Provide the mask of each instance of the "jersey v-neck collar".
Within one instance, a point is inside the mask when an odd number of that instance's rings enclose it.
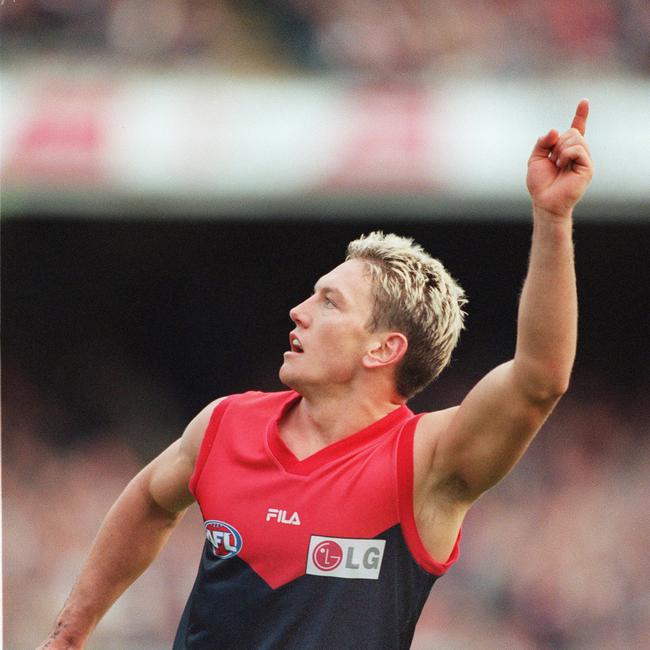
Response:
[[[378,438],[397,424],[413,414],[404,403],[389,413],[382,418],[363,429],[330,444],[301,460],[295,455],[280,436],[278,424],[290,406],[296,402],[301,396],[296,391],[290,391],[285,402],[281,407],[278,416],[271,421],[267,431],[268,446],[273,456],[287,472],[302,475],[307,475],[335,459],[361,448]]]

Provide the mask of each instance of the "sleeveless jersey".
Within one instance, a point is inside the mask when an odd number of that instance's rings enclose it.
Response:
[[[173,650],[256,649],[349,650],[409,648],[417,621],[434,581],[458,558],[458,540],[448,562],[435,562],[427,552],[416,530],[412,504],[413,486],[413,435],[418,419],[404,404],[375,423],[300,460],[286,446],[278,433],[278,422],[287,408],[301,398],[295,391],[275,393],[251,392],[227,398],[214,408],[189,485],[201,508],[206,536],[198,574],[181,619]]]

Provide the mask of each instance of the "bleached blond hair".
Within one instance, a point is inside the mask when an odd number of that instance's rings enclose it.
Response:
[[[467,302],[464,291],[446,270],[440,261],[432,257],[410,238],[376,231],[348,243],[346,260],[357,259],[366,262],[366,269],[373,286],[374,307],[368,326],[369,331],[386,330],[399,331],[408,338],[408,350],[396,369],[396,390],[407,399],[419,392],[435,379],[449,363],[462,329],[465,313],[462,308]]]

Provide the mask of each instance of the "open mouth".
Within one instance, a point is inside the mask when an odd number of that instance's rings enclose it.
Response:
[[[304,352],[302,345],[299,339],[294,335],[290,334],[289,338],[290,342],[290,347],[292,352],[300,353]]]

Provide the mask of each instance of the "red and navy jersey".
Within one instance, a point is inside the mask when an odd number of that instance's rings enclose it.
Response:
[[[282,441],[277,425],[285,410],[301,397],[297,392],[251,393],[227,397],[214,410],[204,437],[190,485],[203,514],[206,539],[196,580],[184,611],[174,643],[174,650],[222,649],[393,649],[409,648],[417,621],[434,581],[458,558],[458,542],[447,563],[435,562],[425,549],[417,531],[413,513],[413,435],[418,418],[404,404],[370,426],[300,461]]]

